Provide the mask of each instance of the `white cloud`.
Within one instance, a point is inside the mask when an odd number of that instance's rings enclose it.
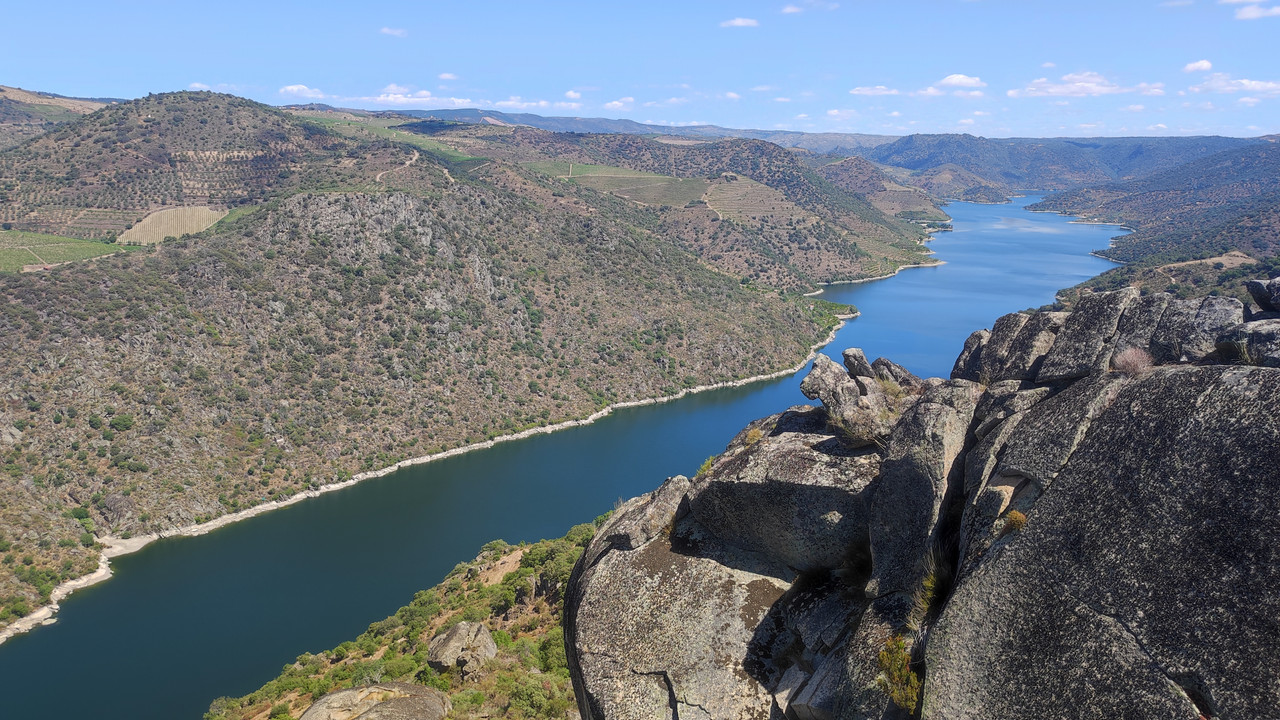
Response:
[[[1159,123],[1148,126],[1148,130],[1166,130],[1168,126],[1162,123]]]
[[[451,81],[457,80],[458,76],[456,74],[448,72],[443,72],[445,73],[440,73],[436,78],[440,80]]]
[[[928,97],[936,97],[944,95],[946,94],[932,85],[921,90],[911,93],[913,96]]]
[[[768,85],[758,85],[749,89],[754,92],[763,92],[772,91],[778,89],[774,86]]]
[[[901,113],[898,111],[893,111],[887,114],[889,115],[887,116],[896,118],[901,116]]]
[[[1056,63],[1052,62],[1045,62],[1041,64],[1042,68],[1050,69],[1056,67]]]
[[[759,22],[755,19],[739,17],[720,22],[720,27],[759,27]]]
[[[1252,94],[1273,95],[1280,95],[1280,82],[1274,81],[1261,81],[1246,79],[1232,79],[1228,73],[1212,73],[1203,83],[1190,87],[1191,91],[1197,93],[1203,92],[1226,93],[1244,92]]]
[[[382,34],[402,38],[407,37],[408,33],[407,29],[386,27],[383,27],[378,31]]]
[[[1243,105],[1250,107],[1257,105],[1260,101],[1260,99],[1255,97],[1250,97],[1246,96],[1238,99],[1238,102]]]
[[[952,93],[956,96],[963,97],[978,98],[984,96],[984,92],[980,90],[957,90]]]
[[[688,102],[688,99],[683,97],[671,97],[663,101],[652,101],[644,103],[644,107],[654,107],[679,105]]]
[[[1024,89],[1014,89],[1007,92],[1008,97],[1084,97],[1137,92],[1147,95],[1164,95],[1163,83],[1141,83],[1135,87],[1126,87],[1119,85],[1096,72],[1088,71],[1063,75],[1060,82],[1054,82],[1044,78],[1033,80]]]
[[[791,98],[787,97],[775,97],[772,101],[782,103],[787,103],[791,102]]]
[[[737,100],[742,97],[737,93],[731,91],[724,93],[724,97],[731,100]]]
[[[581,108],[583,104],[576,102],[571,102],[559,101],[554,103],[554,107],[560,109],[570,109],[575,110]]]
[[[991,113],[987,111],[983,111],[979,110],[980,111],[974,111],[973,114],[975,116],[989,116]]]
[[[313,99],[319,99],[327,97],[321,90],[301,84],[294,84],[280,88],[278,92],[282,95],[294,97]]]
[[[564,93],[564,96],[569,99],[574,100],[580,99],[583,95],[581,93],[573,90],[569,90]]]
[[[189,84],[188,89],[193,90],[204,91],[211,90],[211,86],[203,83],[197,82],[193,82]]]
[[[795,5],[787,5],[782,8],[781,12],[784,14],[790,14],[799,13],[803,12],[803,8],[799,7]]]
[[[972,125],[975,121],[971,118],[965,118],[958,121],[959,124],[964,125]]]
[[[551,102],[544,100],[525,100],[519,96],[510,96],[507,100],[499,101],[494,103],[495,107],[510,109],[530,109],[551,107]]]
[[[411,88],[405,86],[401,86],[394,83],[391,83],[381,90],[382,93],[395,94],[407,94],[411,92]],[[427,93],[428,97],[431,93]]]
[[[950,74],[942,79],[936,84],[946,87],[980,88],[988,85],[978,77],[961,74]]]
[[[1123,111],[1128,112],[1141,112],[1145,110],[1145,106],[1140,104],[1132,104],[1122,109]]]
[[[1188,73],[1195,72],[1206,72],[1212,69],[1212,63],[1206,59],[1201,60],[1189,63],[1184,66],[1183,71]]]
[[[793,118],[799,120],[807,119],[810,117],[806,114],[802,113],[797,115]]]
[[[1256,4],[1238,8],[1235,13],[1235,18],[1241,20],[1252,20],[1270,17],[1280,17],[1280,5],[1266,7]]]
[[[897,95],[899,91],[883,85],[875,86],[860,86],[852,89],[848,92],[853,95],[870,96]]]
[[[629,105],[635,102],[634,97],[627,96],[617,100],[608,102],[603,105],[604,109],[616,110],[627,109]]]

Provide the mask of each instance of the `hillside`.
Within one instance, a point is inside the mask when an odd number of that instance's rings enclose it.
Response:
[[[1133,234],[1116,239],[1112,248],[1100,252],[1105,256],[1127,262],[1146,260],[1169,262],[1205,257],[1236,249],[1260,258],[1274,254],[1280,244],[1280,227],[1275,220],[1280,203],[1280,143],[1264,143],[1217,153],[1138,180],[1103,185],[1049,196],[1029,209],[1060,212],[1099,221],[1122,223],[1136,230]]]
[[[72,98],[46,93],[35,93],[12,87],[0,86],[0,150],[7,149],[96,110],[116,100]]]
[[[330,188],[358,189],[372,186],[377,172],[401,165],[411,156],[407,149],[386,144],[359,143],[269,107],[236,97],[205,92],[161,94],[105,107],[0,154],[0,219],[18,229],[91,238],[113,238],[154,211],[170,206],[233,206],[256,202],[278,192]]]
[[[890,216],[926,221],[945,221],[948,217],[930,197],[952,197],[945,194],[935,193],[933,189],[921,185],[920,188],[902,185],[869,161],[860,157],[851,157],[841,161],[827,164],[818,168],[818,173],[833,185],[845,191],[865,197],[874,207]]]
[[[912,135],[873,148],[865,153],[867,157],[878,162],[904,168],[918,174],[952,165],[970,174],[953,177],[951,192],[958,196],[968,188],[987,186],[1013,191],[1024,190],[1053,191],[1143,177],[1226,150],[1257,144],[1259,140],[1221,137],[1135,138],[1014,138],[994,139],[964,135]]]
[[[3,157],[29,163],[45,161],[29,148],[46,147],[51,156],[84,158],[84,136],[115,137],[100,122],[114,117],[140,146],[229,148],[203,161],[240,204],[230,216],[203,232],[36,273],[0,274],[0,375],[7,390],[0,410],[0,542],[6,562],[0,576],[0,623],[10,622],[49,600],[54,585],[97,568],[100,543],[181,528],[347,479],[353,474],[532,427],[583,417],[610,403],[668,395],[690,387],[777,371],[799,360],[836,322],[837,306],[759,286],[714,269],[666,235],[659,210],[501,161],[465,171],[408,146],[339,136],[224,96],[181,94],[103,110]],[[154,185],[122,185],[131,150],[88,152],[113,181],[97,183],[144,202]],[[222,121],[172,120],[155,135],[136,124],[144,102],[171,116],[199,117],[214,102]],[[293,179],[358,179],[365,192],[303,192]],[[15,247],[74,247],[76,240],[8,230]],[[242,154],[290,171],[277,184],[235,159]],[[163,171],[144,178],[186,181]],[[242,203],[265,194],[269,200],[248,208]]]
[[[680,146],[634,135],[584,135],[548,132],[531,128],[486,126],[443,127],[432,123],[414,123],[398,127],[426,133],[431,139],[466,155],[502,160],[630,199],[657,209],[668,234],[717,269],[776,287],[799,289],[819,283],[882,276],[901,266],[929,261],[920,243],[926,234],[916,225],[884,213],[861,195],[840,189],[801,162],[794,153],[764,141],[736,139]],[[715,197],[737,178],[744,178],[774,191],[750,193],[732,202],[732,212],[715,211]],[[626,177],[639,173],[686,181],[678,194],[647,194],[640,186],[657,185],[657,179],[636,183]],[[617,176],[617,183],[570,177],[571,164],[597,166],[591,173],[602,177]],[[740,184],[732,192],[737,195],[746,187]],[[692,186],[702,183],[702,193]]]

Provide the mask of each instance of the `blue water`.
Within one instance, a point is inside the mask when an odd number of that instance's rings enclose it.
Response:
[[[353,637],[410,600],[415,591],[437,584],[456,563],[474,557],[482,543],[500,537],[512,542],[553,537],[610,509],[616,501],[652,490],[668,475],[693,473],[706,457],[719,451],[746,422],[806,401],[798,391],[804,370],[791,377],[694,395],[675,402],[620,411],[592,425],[514,442],[398,472],[196,537],[163,540],[113,562],[116,577],[65,600],[57,623],[0,644],[0,687],[8,688],[0,717],[198,718],[217,695],[244,695],[270,679],[301,652],[325,650]],[[840,331],[828,350],[837,360],[844,347],[861,346],[870,358],[887,356],[921,375],[946,376],[968,333],[991,324],[1001,314],[1052,302],[1056,290],[1078,283],[1113,266],[1086,253],[1106,245],[1115,228],[1069,223],[1062,216],[1024,212],[1029,197],[1007,205],[952,204],[955,232],[941,234],[931,244],[945,266],[907,270],[883,281],[831,287],[823,297],[857,305],[863,314]]]

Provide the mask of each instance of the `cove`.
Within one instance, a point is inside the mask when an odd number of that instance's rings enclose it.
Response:
[[[797,388],[807,368],[792,376],[692,395],[670,403],[623,409],[591,425],[537,436],[414,467],[237,523],[204,536],[163,540],[112,562],[117,575],[106,582],[75,593],[64,601],[56,623],[0,644],[5,717],[199,718],[217,695],[242,695],[259,687],[299,654],[332,648],[408,602],[416,591],[437,584],[457,562],[473,558],[483,543],[499,537],[512,542],[553,537],[612,508],[616,500],[651,491],[671,474],[692,474],[707,456],[717,453],[749,421],[806,401]],[[847,324],[826,349],[835,359],[846,346],[862,346],[869,357],[887,356],[923,376],[946,376],[966,337],[1002,314],[1052,302],[1055,291],[1094,276],[1113,265],[1087,253],[1105,246],[1117,228],[1068,222],[1068,218],[1022,210],[1036,198],[1020,198],[1010,205],[951,204],[955,232],[940,234],[931,244],[944,265],[907,270],[888,280],[828,287],[822,297],[859,306],[863,316]]]

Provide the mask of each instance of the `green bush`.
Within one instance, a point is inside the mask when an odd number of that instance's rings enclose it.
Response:
[[[889,697],[891,701],[908,713],[914,713],[920,695],[920,680],[917,674],[910,669],[910,655],[901,636],[896,635],[887,639],[884,647],[878,655],[878,664],[880,672],[876,679],[877,687]]]
[[[121,432],[129,430],[134,426],[134,419],[132,415],[125,414],[121,414],[112,418],[109,424],[112,429]]]

